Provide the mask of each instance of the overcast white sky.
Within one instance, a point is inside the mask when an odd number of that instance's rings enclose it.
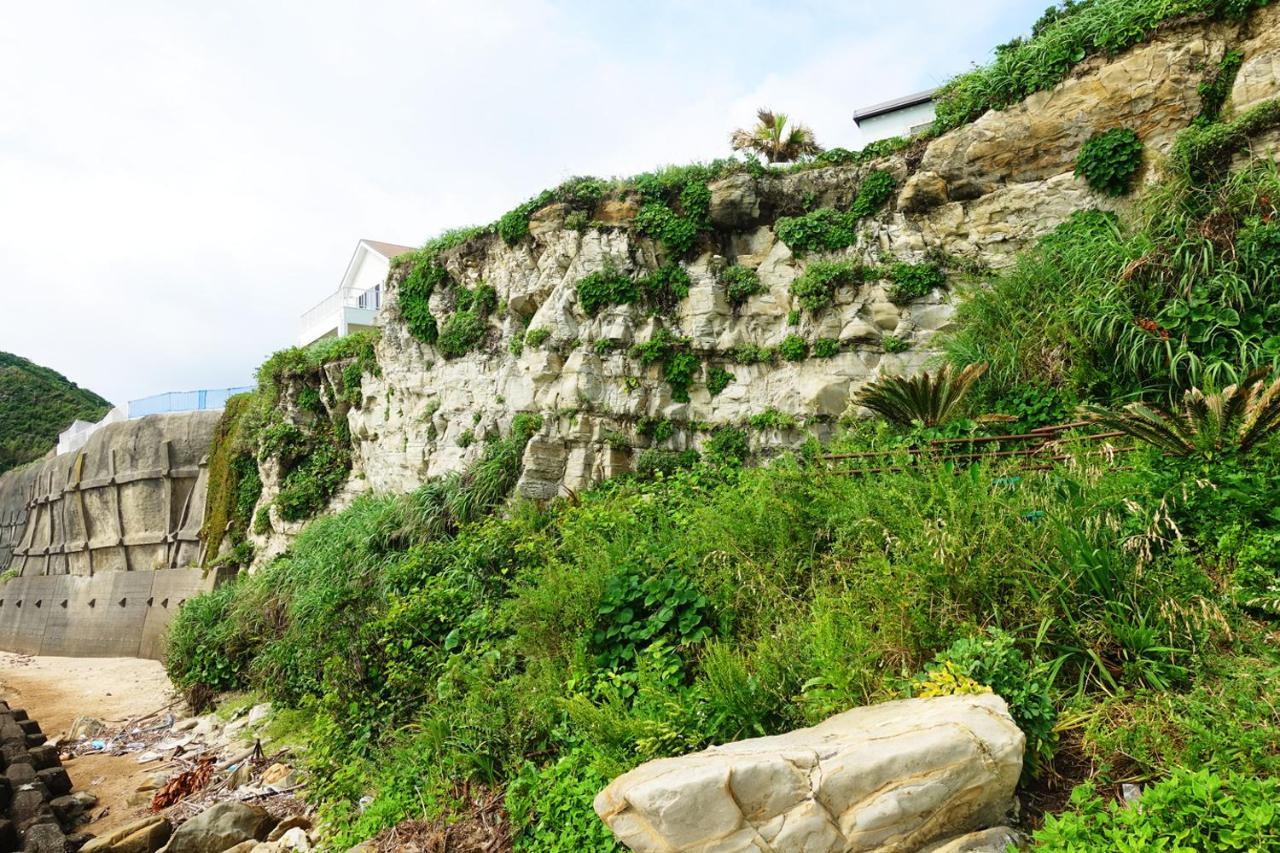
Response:
[[[726,155],[729,130],[750,122],[758,105],[780,109],[811,125],[824,146],[860,147],[853,109],[930,86],[989,57],[992,46],[1028,29],[1048,0],[797,0],[749,0],[374,2],[228,0],[218,3],[0,0],[0,348],[45,364],[117,402],[165,391],[245,384],[266,355],[293,342],[299,314],[336,288],[358,237],[417,245],[446,227],[487,222],[532,194],[573,174],[615,175]]]

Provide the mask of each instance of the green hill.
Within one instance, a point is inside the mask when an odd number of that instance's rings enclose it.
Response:
[[[111,404],[100,396],[75,384],[57,372],[10,353],[0,352],[0,473],[41,456],[56,445],[58,434],[77,419],[97,421],[111,409]]]

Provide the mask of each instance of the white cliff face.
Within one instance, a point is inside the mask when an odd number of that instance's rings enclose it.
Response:
[[[878,375],[917,371],[937,355],[935,336],[951,323],[957,292],[982,281],[956,271],[969,265],[1004,266],[1023,248],[1082,208],[1115,209],[1123,203],[1096,194],[1073,174],[1076,154],[1091,135],[1117,126],[1134,127],[1146,144],[1150,177],[1178,133],[1201,109],[1197,86],[1233,46],[1247,55],[1225,116],[1277,95],[1280,7],[1272,6],[1242,23],[1188,22],[1118,56],[1090,59],[1057,86],[912,149],[870,163],[759,177],[739,173],[712,185],[710,247],[684,265],[693,283],[688,296],[660,323],[689,342],[703,363],[686,403],[674,401],[658,366],[643,367],[626,352],[651,338],[659,324],[640,305],[611,307],[590,318],[579,305],[575,288],[581,278],[610,264],[637,277],[659,266],[654,244],[628,227],[637,207],[629,201],[606,201],[593,215],[602,224],[581,232],[565,227],[563,207],[554,204],[533,215],[529,238],[510,248],[494,236],[479,238],[442,256],[453,279],[470,288],[482,282],[496,289],[501,309],[490,317],[486,345],[452,362],[413,338],[398,317],[396,287],[404,271],[393,273],[378,357],[382,376],[363,378],[364,405],[350,414],[356,460],[351,488],[390,492],[409,490],[432,477],[462,469],[480,454],[484,435],[505,430],[519,411],[543,415],[544,429],[529,445],[521,492],[534,497],[551,497],[630,469],[643,448],[674,450],[700,446],[718,425],[741,426],[771,409],[793,418],[797,428],[748,430],[754,451],[795,444],[807,434],[825,435],[859,388]],[[884,280],[838,290],[834,307],[789,326],[788,315],[800,307],[790,292],[791,283],[813,260],[839,258],[880,265],[950,257],[949,285],[904,306],[890,302]],[[864,177],[876,168],[893,174],[899,191],[881,212],[860,222],[857,245],[839,252],[798,257],[773,233],[777,218],[824,206],[847,209]],[[840,341],[835,357],[746,365],[733,362],[730,350],[745,343],[772,348],[790,334]],[[766,291],[734,311],[715,272],[729,263],[756,269]],[[675,431],[658,443],[636,433],[640,418],[670,420]],[[706,388],[706,369],[723,366],[735,379],[714,398]],[[527,329],[546,330],[547,340],[514,356],[508,346]],[[438,318],[447,315],[453,295],[437,291],[430,306]]]

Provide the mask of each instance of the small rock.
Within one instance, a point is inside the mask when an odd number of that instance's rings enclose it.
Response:
[[[87,810],[95,807],[98,803],[98,797],[90,792],[84,791],[78,791],[70,795],[80,801],[83,809]]]
[[[49,805],[58,821],[62,826],[69,826],[73,824],[74,820],[82,814],[84,810],[82,803],[74,797],[64,794],[49,801]]]
[[[94,838],[81,849],[80,853],[156,853],[169,839],[173,830],[167,818],[159,815],[152,815],[130,823],[116,829],[108,834]]]
[[[173,728],[173,732],[184,732],[192,730],[196,728],[200,722],[198,718],[192,717],[177,722]]]
[[[23,845],[22,849],[23,853],[66,853],[67,849],[66,837],[58,826],[51,824],[39,824],[32,827],[25,832]]]
[[[277,822],[267,811],[259,806],[233,801],[227,801],[215,805],[180,826],[174,833],[165,853],[222,853],[231,847],[244,841],[265,839]]]
[[[106,731],[106,726],[101,720],[86,716],[81,716],[74,719],[68,734],[69,739],[74,740],[95,738]]]
[[[254,725],[265,720],[270,716],[272,708],[271,703],[262,703],[252,707],[247,716],[247,721],[249,725]]]
[[[276,841],[288,831],[297,828],[305,830],[311,829],[312,825],[311,821],[306,817],[302,815],[292,815],[283,819],[268,836],[267,841]]]
[[[293,782],[293,769],[287,765],[276,763],[267,768],[260,777],[259,784],[266,786],[273,786],[277,788],[282,788],[291,786]]]

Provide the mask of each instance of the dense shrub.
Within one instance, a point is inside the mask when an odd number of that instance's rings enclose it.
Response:
[[[1249,225],[1275,215],[1280,179],[1272,166],[1259,164],[1203,189],[1178,180],[1151,190],[1143,200],[1140,215],[1122,224],[1115,216],[1092,211],[1076,214],[991,282],[991,286],[967,292],[956,313],[956,332],[944,340],[951,360],[957,364],[989,362],[990,392],[995,399],[1018,385],[1054,386],[1077,400],[1145,394],[1180,396],[1179,388],[1225,386],[1257,367],[1275,363],[1280,316],[1274,309],[1273,277],[1256,272],[1269,238]]]
[[[724,285],[727,299],[731,306],[739,307],[745,304],[750,297],[764,292],[764,288],[755,269],[746,268],[735,264],[725,268],[718,275],[719,281]]]
[[[728,385],[734,381],[735,376],[722,366],[716,365],[708,369],[706,382],[707,388],[712,397],[718,396]]]
[[[836,290],[842,286],[861,284],[865,279],[865,271],[861,264],[849,261],[814,261],[805,267],[804,271],[792,282],[791,291],[803,307],[812,312],[818,312],[833,304]]]
[[[485,340],[486,324],[482,316],[470,310],[457,310],[445,320],[440,330],[436,345],[442,355],[447,359],[459,358],[477,347]]]
[[[632,279],[611,265],[607,265],[601,269],[588,274],[579,280],[576,286],[579,302],[586,313],[593,316],[606,306],[632,303],[638,300],[640,293],[638,286]]]
[[[534,347],[539,347],[550,338],[551,333],[550,330],[542,328],[534,328],[527,331],[524,337],[524,342],[528,345]]]
[[[1083,145],[1077,159],[1075,172],[1077,176],[1083,177],[1092,189],[1110,196],[1122,196],[1128,194],[1142,165],[1142,144],[1135,131],[1125,128],[1117,128],[1093,136]]]
[[[1089,853],[1100,850],[1255,851],[1274,849],[1280,837],[1280,811],[1274,805],[1280,793],[1280,779],[1258,779],[1235,774],[1220,775],[1206,770],[1177,770],[1167,779],[1144,790],[1139,803],[1106,805],[1092,784],[1081,785],[1071,794],[1072,811],[1060,816],[1048,816],[1043,827],[1034,834],[1031,850],[1066,853]]]
[[[813,351],[815,356],[819,358],[831,358],[837,355],[840,350],[840,344],[839,340],[832,338],[819,338],[814,344]]]
[[[894,282],[889,294],[890,300],[896,304],[902,304],[925,296],[933,290],[946,285],[946,276],[939,267],[931,263],[916,264],[896,263],[889,268],[889,277]]]
[[[809,344],[803,337],[793,334],[788,336],[778,345],[778,352],[784,360],[794,362],[801,361],[808,357],[809,351]]]
[[[1051,692],[1051,673],[1048,665],[1029,660],[1017,646],[1013,635],[994,628],[983,636],[959,639],[933,659],[926,671],[926,675],[940,668],[947,668],[989,688],[1008,703],[1011,716],[1026,736],[1024,759],[1025,775],[1033,775],[1045,768],[1053,756],[1057,736],[1054,730],[1057,714]]]
[[[670,260],[643,278],[639,283],[646,300],[654,311],[663,315],[671,313],[680,300],[688,296],[691,280],[688,274],[680,264]]]
[[[895,183],[891,175],[884,171],[874,171],[864,179],[849,210],[841,212],[827,206],[796,217],[780,217],[773,226],[779,239],[795,252],[832,251],[853,245],[857,238],[856,226],[859,220],[880,210],[893,196]]]

